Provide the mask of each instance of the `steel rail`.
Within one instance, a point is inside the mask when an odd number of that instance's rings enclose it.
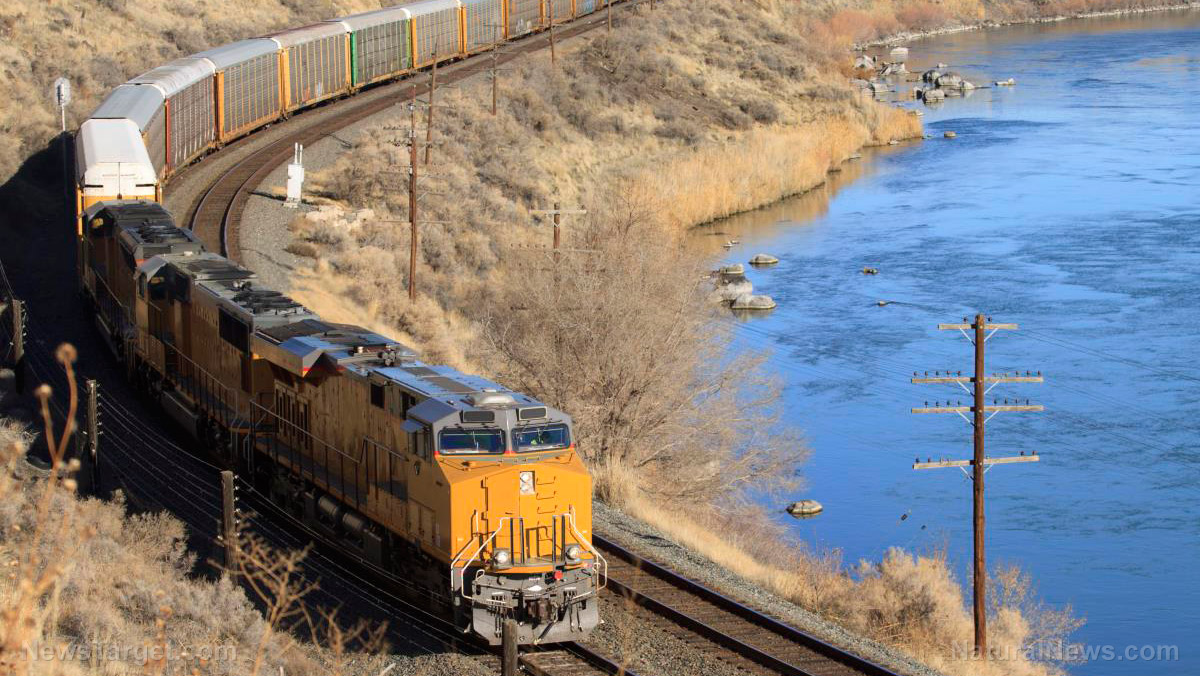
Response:
[[[243,213],[251,192],[292,155],[295,144],[309,145],[348,126],[407,100],[391,96],[379,96],[363,100],[355,96],[346,96],[314,107],[286,119],[265,125],[263,129],[275,126],[294,125],[296,129],[256,150],[226,170],[206,188],[190,210],[187,224],[206,245],[236,262],[240,257],[241,251],[237,235]],[[452,61],[439,67],[440,87],[489,71],[493,65],[488,49]],[[543,30],[503,44],[509,48],[496,58],[497,64],[505,64],[519,57],[542,50],[549,44],[549,31]],[[567,39],[587,33],[605,24],[602,10],[598,10],[586,16],[558,24],[555,30],[558,39]],[[400,76],[395,80],[369,88],[388,90],[414,85],[414,79],[427,68]],[[311,113],[332,106],[338,107],[338,114],[315,120]],[[646,0],[614,0],[614,7],[635,6]],[[428,94],[429,82],[415,82],[418,96]],[[231,146],[253,138],[260,131],[234,141]]]
[[[616,559],[718,610],[703,617],[678,608],[667,599],[668,594],[648,590],[622,575],[620,567],[610,567],[609,585],[616,593],[728,650],[778,673],[790,676],[825,676],[850,672],[867,676],[901,676],[895,672],[789,625],[713,590],[633,552],[598,534],[593,534],[593,543]],[[812,663],[798,664],[781,655],[768,644],[773,641],[779,644],[780,638],[810,652],[820,659]],[[735,633],[719,626],[722,619],[733,629],[741,630]],[[737,619],[731,622],[723,615]]]

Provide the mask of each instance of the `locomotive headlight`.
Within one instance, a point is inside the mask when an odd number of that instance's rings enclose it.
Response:
[[[512,561],[512,557],[511,552],[507,549],[496,549],[493,554],[492,561],[495,566],[500,568],[509,566]]]
[[[569,544],[564,551],[565,557],[568,563],[579,563],[581,559],[582,549],[579,544]]]
[[[519,479],[520,495],[535,495],[535,483],[534,472],[530,471],[522,471],[519,475]]]

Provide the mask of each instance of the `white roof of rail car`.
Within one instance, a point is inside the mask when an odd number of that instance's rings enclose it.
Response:
[[[462,6],[461,0],[420,0],[404,5],[411,13],[415,17],[443,11],[451,8],[456,9]]]
[[[391,7],[382,9],[373,10],[331,20],[328,22],[341,24],[351,31],[357,31],[384,24],[411,19],[409,11],[404,7]]]
[[[263,37],[275,41],[281,49],[333,36],[344,35],[348,30],[337,23],[323,22],[269,34]]]
[[[195,54],[192,58],[206,59],[212,63],[218,71],[222,71],[230,67],[260,56],[278,51],[279,47],[274,40],[261,38],[253,38],[221,46]]]
[[[127,198],[144,195],[154,195],[154,188],[157,183],[157,174],[152,164],[136,124],[127,119],[89,119],[82,124],[76,142],[78,180],[84,185],[85,193],[109,196],[121,195]]]
[[[130,80],[128,84],[141,84],[154,85],[168,98],[207,77],[212,77],[215,72],[213,64],[206,60],[189,57],[184,57],[164,64]]]
[[[161,90],[155,86],[135,85],[120,85],[112,91],[89,117],[93,119],[128,119],[136,123],[140,130],[145,131],[164,103],[164,96]]]

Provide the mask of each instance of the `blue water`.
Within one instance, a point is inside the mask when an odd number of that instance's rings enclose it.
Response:
[[[748,273],[759,291],[774,296],[781,306],[766,318],[733,324],[739,346],[771,349],[771,366],[786,382],[787,420],[804,431],[813,451],[801,495],[824,502],[826,513],[792,527],[816,547],[842,549],[846,560],[879,559],[892,545],[917,550],[947,548],[956,574],[969,581],[971,492],[959,469],[913,471],[914,457],[969,457],[971,428],[955,415],[912,415],[909,407],[968,397],[951,385],[910,385],[913,370],[970,369],[972,348],[959,333],[936,328],[980,310],[1022,329],[997,335],[988,344],[991,370],[1042,370],[1045,385],[1000,385],[991,396],[1029,398],[1046,405],[1045,413],[1000,413],[987,425],[990,455],[1040,451],[1041,463],[998,466],[987,474],[989,563],[1016,563],[1034,576],[1041,596],[1053,604],[1071,604],[1088,622],[1073,638],[1095,649],[1110,645],[1121,658],[1126,646],[1177,645],[1178,661],[1096,660],[1071,672],[1113,675],[1200,672],[1200,415],[1200,284],[1200,12],[1006,29],[927,40],[910,45],[915,65],[947,62],[979,84],[1014,76],[1018,86],[983,90],[924,111],[930,139],[867,156],[815,193],[716,225],[742,240],[725,258],[737,263],[762,250],[781,257],[778,267]],[[723,237],[697,238],[717,253]],[[864,265],[880,269],[878,277],[858,273]]]

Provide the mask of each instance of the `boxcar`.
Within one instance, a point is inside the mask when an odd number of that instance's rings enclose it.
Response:
[[[182,58],[158,67],[131,80],[129,84],[154,86],[165,96],[165,174],[171,173],[186,165],[211,147],[216,139],[215,107],[213,81],[215,70],[210,62],[204,59]]]
[[[538,29],[542,26],[542,10],[543,0],[507,0],[507,37],[511,39],[521,36]]]
[[[503,0],[463,0],[465,19],[465,51],[469,53],[492,47],[493,42],[502,42],[505,36],[503,21]]]
[[[157,175],[162,177],[166,170],[166,133],[165,98],[160,89],[153,86],[137,85],[121,85],[114,89],[110,94],[91,115],[89,119],[128,119],[137,125]]]
[[[327,22],[333,25],[341,26],[349,35],[351,87],[357,88],[395,76],[412,68],[411,31],[410,16],[407,10],[402,8],[390,8],[360,13]]]
[[[576,0],[575,12],[576,16],[582,16],[594,12],[597,8],[598,0]]]
[[[334,96],[348,92],[350,87],[350,53],[347,29],[341,24],[325,22],[280,32],[265,36],[278,44],[283,98],[282,107],[285,112],[290,112]]]
[[[254,38],[219,47],[194,55],[210,62],[216,72],[216,106],[218,142],[227,142],[279,118],[282,113],[281,100],[279,48],[276,42],[270,39]]]
[[[419,68],[429,65],[435,61],[441,61],[456,57],[465,53],[461,38],[462,28],[461,0],[421,0],[404,6],[412,16],[414,40],[414,65]]]

